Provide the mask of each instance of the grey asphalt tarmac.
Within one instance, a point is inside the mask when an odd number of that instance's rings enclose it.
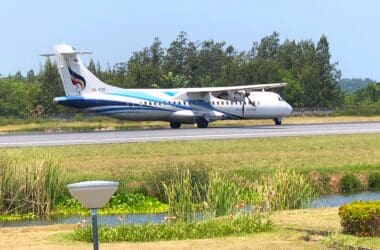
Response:
[[[46,146],[71,145],[88,144],[123,143],[154,141],[194,140],[223,139],[250,138],[297,136],[325,135],[342,134],[351,134],[380,133],[380,122],[363,122],[361,123],[341,123],[319,124],[297,125],[288,125],[276,126],[272,125],[258,126],[220,127],[215,127],[204,129],[193,128],[173,129],[168,128],[161,129],[114,131],[84,132],[35,133],[25,134],[12,134],[0,135],[0,148],[15,147]]]

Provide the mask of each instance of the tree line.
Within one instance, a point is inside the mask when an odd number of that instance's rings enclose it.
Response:
[[[180,32],[176,39],[170,43],[169,48],[163,48],[159,38],[155,38],[151,45],[133,53],[128,61],[116,63],[113,67],[107,66],[104,70],[99,62],[89,61],[88,68],[103,81],[113,85],[125,88],[162,88],[226,86],[276,82],[285,82],[290,83],[287,87],[278,91],[293,107],[326,107],[335,108],[361,101],[362,96],[369,93],[359,94],[355,92],[351,94],[344,93],[338,84],[341,77],[341,73],[336,62],[331,62],[331,56],[327,37],[323,34],[316,43],[311,40],[296,41],[287,39],[281,43],[279,34],[275,32],[268,36],[263,37],[260,41],[254,42],[248,51],[239,51],[229,44],[211,39],[203,41],[190,41],[185,32]],[[11,76],[0,78],[0,116],[24,116],[65,113],[73,113],[73,110],[53,104],[53,97],[64,95],[63,87],[55,63],[48,58],[45,63],[37,74],[31,69],[25,77],[19,72]],[[378,95],[376,98],[363,98],[379,103]]]

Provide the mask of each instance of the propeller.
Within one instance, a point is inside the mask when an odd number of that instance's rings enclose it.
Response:
[[[255,107],[256,107],[254,100],[253,102],[249,97],[249,93],[245,90],[243,91],[245,91],[243,103],[242,108],[242,116],[244,116],[245,98],[246,99],[248,100],[248,104],[250,104]]]

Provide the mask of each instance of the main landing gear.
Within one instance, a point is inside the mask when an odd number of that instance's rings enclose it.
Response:
[[[207,120],[202,118],[203,119],[198,119],[196,122],[198,128],[207,128],[209,123]],[[170,127],[173,129],[177,129],[181,127],[181,123],[180,122],[172,121],[170,123]]]
[[[280,118],[277,118],[273,119],[273,120],[276,126],[280,126],[282,123],[282,119]]]
[[[200,128],[207,128],[209,123],[206,119],[201,118],[201,120],[200,118],[197,122],[197,127]]]
[[[182,123],[176,122],[172,122],[174,121],[170,122],[170,126],[172,129],[176,129],[180,128],[181,124]]]

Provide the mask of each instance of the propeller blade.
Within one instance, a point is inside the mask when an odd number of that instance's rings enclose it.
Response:
[[[247,97],[249,104],[250,104],[255,107],[256,107],[255,103],[256,102],[252,101],[251,100],[247,95]]]
[[[245,103],[245,99],[243,100],[242,109],[242,115],[244,118],[244,109]]]

